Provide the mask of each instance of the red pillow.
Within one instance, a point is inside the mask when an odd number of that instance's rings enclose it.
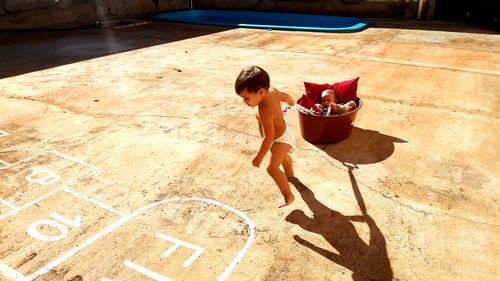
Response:
[[[357,96],[357,86],[359,77],[349,80],[336,83],[332,85],[328,84],[318,84],[310,82],[304,82],[305,90],[307,95],[316,103],[321,103],[321,93],[326,89],[332,89],[336,92],[336,96],[339,103],[346,103],[350,101],[355,101]]]
[[[318,84],[310,82],[304,82],[305,90],[306,93],[308,97],[312,99],[315,103],[320,103],[321,101],[321,94],[325,89],[330,88],[330,84]]]
[[[308,96],[306,95],[302,95],[302,97],[297,100],[297,103],[302,106],[308,109],[314,108],[313,109],[314,111],[319,112],[319,110],[316,106],[314,101]]]
[[[335,91],[337,95],[337,99],[339,103],[346,103],[350,101],[355,101],[357,96],[357,89],[359,77],[349,80],[336,83],[332,85],[332,87]]]

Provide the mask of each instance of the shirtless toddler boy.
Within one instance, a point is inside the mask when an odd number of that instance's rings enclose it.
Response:
[[[292,153],[295,147],[295,140],[290,128],[286,123],[283,117],[280,102],[285,102],[291,105],[295,104],[291,96],[274,88],[270,87],[270,78],[266,71],[257,66],[250,66],[244,68],[237,77],[235,84],[235,92],[242,98],[244,103],[252,107],[258,107],[258,112],[256,115],[259,125],[259,130],[260,134],[263,139],[260,148],[252,161],[253,166],[259,167],[264,157],[269,150],[271,152],[270,159],[267,169],[268,174],[270,175],[278,186],[284,198],[285,203],[278,207],[283,207],[292,203],[295,198],[290,189],[288,178],[293,177],[294,175],[292,164],[292,159],[288,152]],[[279,169],[281,164],[283,166],[284,172]]]

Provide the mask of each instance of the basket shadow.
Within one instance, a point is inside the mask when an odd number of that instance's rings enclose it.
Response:
[[[407,143],[407,141],[398,138],[383,134],[377,131],[353,127],[350,136],[346,139],[340,142],[331,144],[313,144],[317,147],[324,151],[331,157],[343,163],[348,163],[356,165],[361,164],[371,164],[380,162],[390,157],[393,153],[395,148],[394,143]]]
[[[298,235],[294,235],[294,239],[300,244],[310,249],[335,263],[352,271],[352,278],[354,281],[369,280],[393,280],[393,273],[387,253],[385,238],[375,222],[367,212],[364,202],[352,172],[352,167],[350,167],[349,172],[354,193],[362,214],[357,216],[346,216],[339,212],[329,208],[319,201],[311,190],[296,178],[292,178],[290,181],[295,187],[313,214],[312,218],[308,216],[301,210],[295,209],[286,217],[286,221],[297,225],[307,231],[319,234],[332,246],[335,251],[329,250],[318,246],[304,239]],[[365,243],[358,234],[352,222],[361,222],[366,223],[369,229],[369,244]]]

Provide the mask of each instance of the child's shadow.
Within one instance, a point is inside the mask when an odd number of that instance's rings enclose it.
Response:
[[[299,243],[311,249],[319,254],[344,267],[352,271],[352,276],[353,280],[392,280],[393,274],[387,253],[385,239],[375,222],[366,212],[366,208],[353,175],[352,174],[352,167],[348,167],[355,196],[362,212],[361,216],[345,216],[339,212],[330,209],[316,199],[313,192],[296,178],[292,178],[290,181],[296,188],[305,202],[313,213],[313,217],[308,217],[302,210],[294,210],[286,217],[286,221],[298,225],[305,230],[319,234],[337,251],[337,253],[317,246],[295,234],[294,239]],[[366,244],[359,236],[352,222],[365,222],[369,226],[370,237],[369,244]]]

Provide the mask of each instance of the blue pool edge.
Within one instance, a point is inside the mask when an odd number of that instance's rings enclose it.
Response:
[[[365,19],[353,17],[332,16],[324,15],[305,14],[293,13],[284,13],[270,12],[252,11],[230,10],[179,10],[177,11],[165,12],[152,15],[150,19],[164,21],[193,24],[218,26],[239,27],[251,28],[285,30],[300,31],[332,32],[358,32],[367,28],[371,23]],[[319,19],[326,19],[324,18],[345,20],[347,19],[356,21],[356,23],[350,26],[342,27],[327,27],[325,26],[319,27],[303,25],[281,25],[269,23],[270,24],[252,24],[236,22],[208,21],[207,20],[201,21],[197,20],[193,17],[191,18],[184,16],[179,18],[180,13],[184,13],[188,15],[194,12],[206,12],[215,14],[220,13],[236,13],[255,14],[256,16],[263,15],[267,16],[271,15],[280,16],[287,16],[303,18],[308,17],[308,18],[315,17]]]

